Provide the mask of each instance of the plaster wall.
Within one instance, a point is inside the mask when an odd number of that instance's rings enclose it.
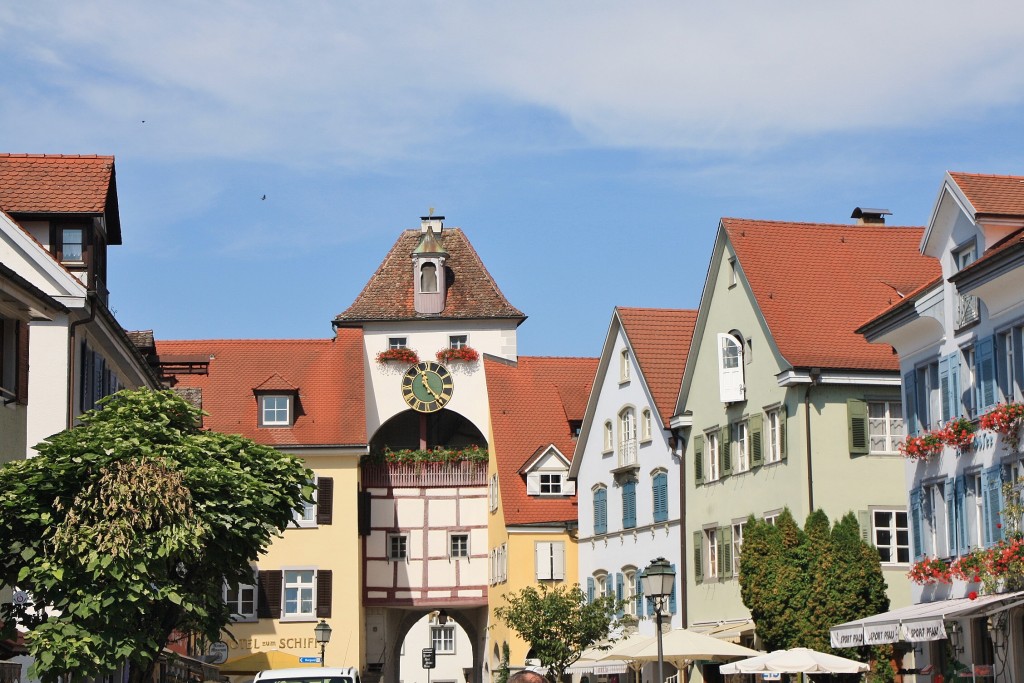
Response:
[[[439,319],[426,321],[383,323],[369,323],[364,326],[367,434],[373,435],[388,419],[408,409],[401,392],[401,378],[408,368],[408,364],[392,363],[380,364],[376,362],[376,355],[387,348],[390,337],[405,337],[409,348],[417,352],[421,361],[433,361],[437,351],[449,347],[449,335],[468,335],[468,344],[482,355],[486,353],[512,360],[516,359],[516,321],[497,320],[461,321]],[[445,364],[453,375],[454,389],[452,397],[446,408],[467,418],[485,435],[489,433],[489,419],[486,386],[481,360],[469,363],[457,361]]]

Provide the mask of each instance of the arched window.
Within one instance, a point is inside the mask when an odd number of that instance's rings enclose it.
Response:
[[[629,566],[623,568],[622,575],[624,579],[624,594],[623,599],[626,600],[625,609],[625,613],[634,616],[638,616],[636,595],[637,577],[637,572],[635,567]]]
[[[604,423],[604,438],[603,449],[606,453],[612,451],[614,447],[614,434],[612,422],[609,420]]]
[[[732,334],[719,333],[717,337],[718,341],[718,354],[720,389],[720,399],[724,404],[744,400],[745,394],[743,367],[743,344],[740,338]]]
[[[637,457],[636,428],[636,421],[635,410],[631,407],[627,407],[620,412],[619,417],[619,466],[624,465],[635,464]]]
[[[420,271],[420,291],[426,293],[433,293],[438,291],[437,268],[435,264],[427,262],[422,265]]]
[[[641,441],[648,441],[652,439],[652,414],[650,409],[646,409],[642,412],[641,421]]]

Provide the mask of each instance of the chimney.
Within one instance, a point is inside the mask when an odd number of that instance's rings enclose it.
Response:
[[[892,212],[886,209],[876,208],[867,208],[857,207],[852,211],[851,218],[857,219],[857,224],[862,225],[885,225],[885,215],[892,215]]]

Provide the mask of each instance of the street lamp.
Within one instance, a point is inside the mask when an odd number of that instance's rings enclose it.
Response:
[[[664,662],[661,620],[665,605],[665,600],[673,593],[675,577],[675,572],[670,563],[663,558],[658,557],[642,572],[641,581],[645,594],[653,600],[655,609],[657,637],[657,652],[658,658],[657,677],[657,683],[665,683],[663,674]]]
[[[325,652],[326,644],[330,641],[332,630],[325,620],[321,619],[314,629],[316,643],[319,644],[321,652],[321,666],[325,666]]]

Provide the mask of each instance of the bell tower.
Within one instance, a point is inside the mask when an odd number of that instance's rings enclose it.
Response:
[[[445,273],[445,264],[448,254],[442,245],[442,236],[444,216],[431,216],[421,217],[421,235],[411,255],[413,270],[414,296],[414,307],[417,314],[439,314],[443,312],[446,304],[447,279]]]

